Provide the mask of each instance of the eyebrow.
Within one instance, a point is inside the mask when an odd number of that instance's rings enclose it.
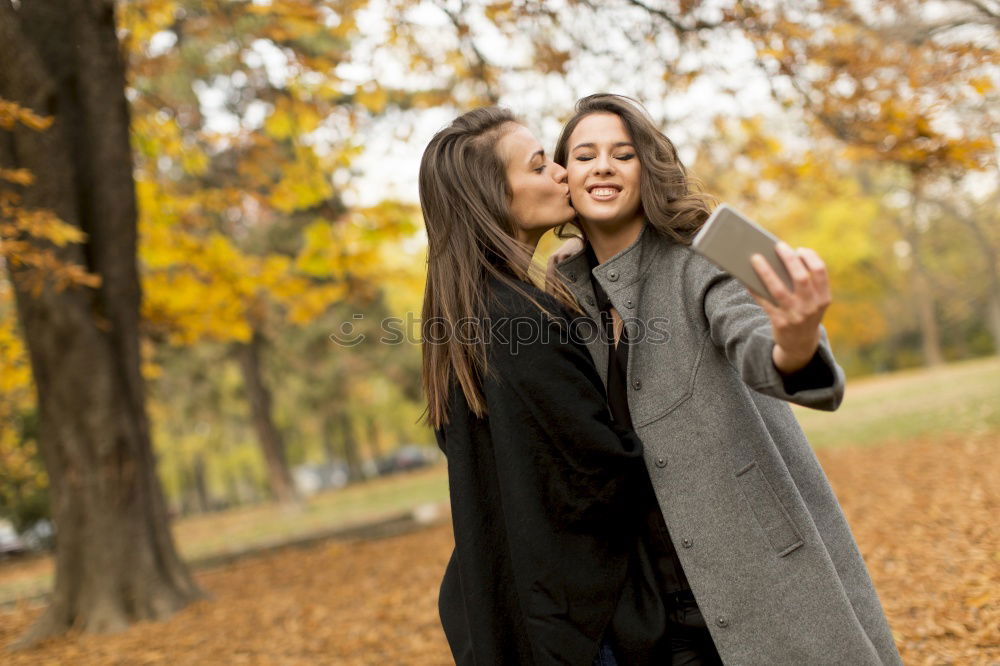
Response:
[[[574,146],[570,152],[574,151],[580,148],[596,148],[596,144],[591,142],[581,143]],[[626,146],[634,148],[634,144],[629,141],[623,141],[621,142],[617,142],[612,145],[612,148],[624,147]]]
[[[539,150],[535,152],[531,155],[529,159],[529,163],[535,159],[536,157],[540,157],[544,158],[545,153],[544,149],[539,149]]]

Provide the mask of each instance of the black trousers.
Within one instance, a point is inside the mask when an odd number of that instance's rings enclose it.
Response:
[[[668,643],[661,652],[656,664],[651,664],[647,666],[722,666],[722,662],[715,647],[705,620],[690,591],[671,595],[667,617],[667,627]],[[601,646],[598,654],[594,661],[594,666],[635,666],[616,657],[614,645],[606,639]]]
[[[709,632],[706,622],[694,599],[676,602],[669,613],[671,666],[721,666],[722,663]]]

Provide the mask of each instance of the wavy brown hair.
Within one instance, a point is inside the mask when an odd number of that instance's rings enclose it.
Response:
[[[545,269],[531,261],[534,248],[515,239],[517,224],[509,208],[513,194],[506,177],[506,165],[496,150],[499,140],[518,123],[511,111],[498,107],[485,107],[465,113],[435,135],[424,151],[419,170],[419,198],[428,237],[427,277],[422,313],[423,388],[428,401],[426,420],[435,429],[448,423],[448,396],[453,381],[458,383],[472,411],[481,418],[487,412],[481,383],[488,374],[485,335],[476,335],[473,341],[446,334],[470,323],[482,323],[487,314],[490,275],[509,285],[542,310],[548,312],[525,288],[529,282],[540,281]],[[579,313],[575,299],[561,281],[551,279],[545,288],[563,305]],[[444,325],[446,338],[438,341],[435,327]]]
[[[618,116],[632,140],[640,165],[640,197],[642,211],[647,221],[660,233],[679,243],[688,244],[711,213],[712,198],[700,192],[700,185],[689,176],[672,143],[659,129],[641,104],[632,98],[615,94],[599,93],[582,98],[575,104],[575,113],[566,123],[556,145],[554,162],[567,167],[570,136],[583,118],[596,113],[610,113]],[[557,231],[558,236],[567,237],[564,224]]]

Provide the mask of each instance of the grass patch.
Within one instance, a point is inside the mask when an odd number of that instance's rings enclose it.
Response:
[[[284,541],[332,529],[374,521],[412,509],[419,504],[448,501],[446,468],[443,463],[432,467],[392,477],[382,478],[311,496],[299,510],[266,504],[180,519],[174,523],[174,536],[184,559],[192,560],[211,555],[242,551],[252,546]]]
[[[178,519],[172,525],[176,544],[183,558],[189,561],[211,556],[239,552],[255,547],[284,542],[334,529],[376,521],[410,510],[422,504],[446,502],[448,498],[446,466],[442,463],[431,467],[318,494],[306,499],[301,508],[290,509],[269,503]],[[44,593],[52,588],[52,568],[51,557],[43,560],[12,561],[0,567],[0,603]]]
[[[994,358],[957,363],[933,369],[911,370],[856,380],[848,380],[844,402],[836,412],[823,412],[792,406],[813,447],[818,448],[851,445],[861,446],[949,434],[974,435],[1000,431],[1000,358]]]

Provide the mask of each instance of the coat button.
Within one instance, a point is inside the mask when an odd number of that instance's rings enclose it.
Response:
[[[595,298],[592,296],[587,295],[586,299],[587,303],[592,306],[595,305]]]
[[[716,619],[716,622],[719,627],[728,627],[729,623],[728,619],[723,615],[719,615]]]
[[[682,546],[685,548],[691,548],[693,545],[693,540],[689,538],[686,538],[682,540]]]
[[[619,277],[619,273],[617,272],[618,271],[613,269],[608,272],[608,279],[611,281],[617,281]]]
[[[666,458],[662,457],[658,457],[655,461],[655,465],[660,468],[666,467],[667,463],[667,462]]]
[[[642,385],[641,380],[637,378],[633,380],[633,386],[634,390],[640,390]]]
[[[634,308],[634,303],[632,299],[627,299],[625,303],[627,308],[631,309]]]
[[[576,280],[576,273],[572,271],[566,273],[566,277],[571,281],[575,282]]]

